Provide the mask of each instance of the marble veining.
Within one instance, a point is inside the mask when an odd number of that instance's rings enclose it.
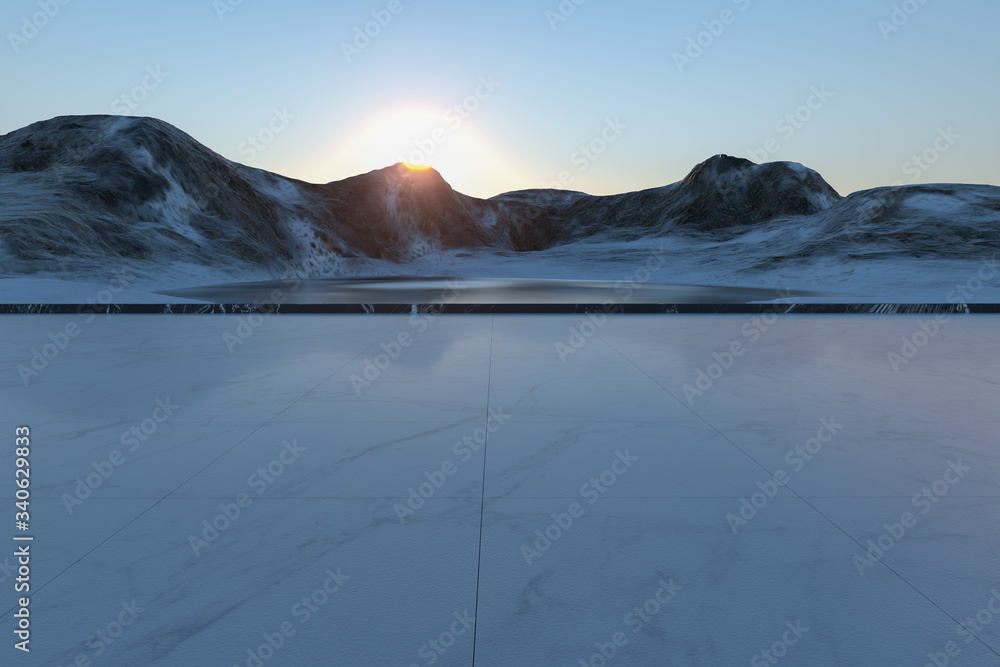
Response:
[[[924,665],[954,643],[956,665],[1000,665],[1000,564],[1000,408],[997,319],[993,314],[957,318],[896,370],[888,355],[920,327],[921,315],[794,315],[752,337],[754,314],[615,316],[573,342],[587,315],[445,314],[416,327],[409,315],[275,315],[240,336],[240,312],[201,318],[125,315],[97,318],[25,383],[19,370],[73,314],[0,317],[0,457],[13,461],[13,427],[32,426],[33,650],[19,665],[70,665],[82,657],[95,665],[473,665],[504,667],[530,665],[769,665],[763,651],[789,665]],[[14,559],[0,554],[0,582],[7,591]],[[715,376],[689,401],[701,371]],[[743,342],[744,352],[723,364],[732,342]],[[2,476],[0,494],[13,495],[13,477]]]

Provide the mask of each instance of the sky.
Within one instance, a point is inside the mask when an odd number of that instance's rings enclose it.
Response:
[[[105,0],[6,0],[0,8],[0,68],[5,96],[0,108],[0,135],[55,115],[118,114],[162,118],[231,160],[311,182],[330,182],[404,161],[434,166],[455,189],[480,198],[533,187],[556,187],[601,195],[676,183],[702,160],[722,152],[756,161],[797,161],[821,173],[841,194],[888,184],[955,182],[1000,185],[999,3],[974,0],[839,1],[767,0],[660,1],[556,0],[486,2],[414,0],[367,0],[349,3],[249,0],[177,0],[128,3]]]

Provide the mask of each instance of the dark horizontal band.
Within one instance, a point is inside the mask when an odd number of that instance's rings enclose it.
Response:
[[[862,304],[794,303],[728,304],[618,304],[611,306],[599,304],[275,304],[176,304],[83,304],[0,304],[0,315],[35,314],[78,314],[82,315],[101,314],[284,314],[340,314],[345,315],[366,314],[403,315],[424,313],[445,314],[578,314],[598,313],[619,314],[802,314],[862,314],[885,315],[940,314],[1000,314],[1000,304]]]

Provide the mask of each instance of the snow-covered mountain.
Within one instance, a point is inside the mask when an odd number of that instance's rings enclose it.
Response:
[[[706,267],[726,256],[733,285],[741,272],[769,269],[799,262],[867,262],[886,258],[972,259],[992,257],[1000,248],[1000,188],[986,185],[921,185],[880,188],[842,197],[817,173],[793,162],[760,164],[720,154],[696,166],[682,181],[654,189],[605,197],[558,190],[526,190],[480,200],[454,191],[435,170],[396,165],[332,183],[311,184],[231,162],[169,124],[155,119],[108,116],[71,116],[42,121],[0,137],[0,275],[44,274],[79,278],[125,264],[149,276],[178,266],[199,267],[219,279],[242,276],[250,269],[268,275],[348,276],[376,262],[379,272],[420,273],[431,258],[472,253],[500,258],[490,272],[500,277],[518,259],[542,253],[553,257],[645,241],[650,247],[668,240]]]

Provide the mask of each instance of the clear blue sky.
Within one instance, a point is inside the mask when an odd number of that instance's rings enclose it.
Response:
[[[132,3],[92,0],[6,0],[0,9],[3,104],[0,108],[0,134],[57,115],[119,112],[165,119],[230,159],[313,182],[336,180],[412,157],[437,167],[458,190],[479,196],[556,183],[562,173],[565,187],[600,194],[654,187],[679,180],[697,163],[717,153],[800,162],[822,173],[842,194],[895,182],[964,182],[1000,184],[1000,39],[1000,3],[975,0],[908,0],[893,24],[893,1],[716,0],[691,2],[584,0],[547,1],[369,0],[349,3],[251,0],[160,0]],[[703,45],[688,62],[676,58],[699,38]],[[354,39],[375,18],[369,42]],[[910,162],[926,151],[932,165]],[[420,160],[419,145],[434,152]],[[797,112],[803,121],[781,119]],[[579,149],[593,143],[591,157]]]

